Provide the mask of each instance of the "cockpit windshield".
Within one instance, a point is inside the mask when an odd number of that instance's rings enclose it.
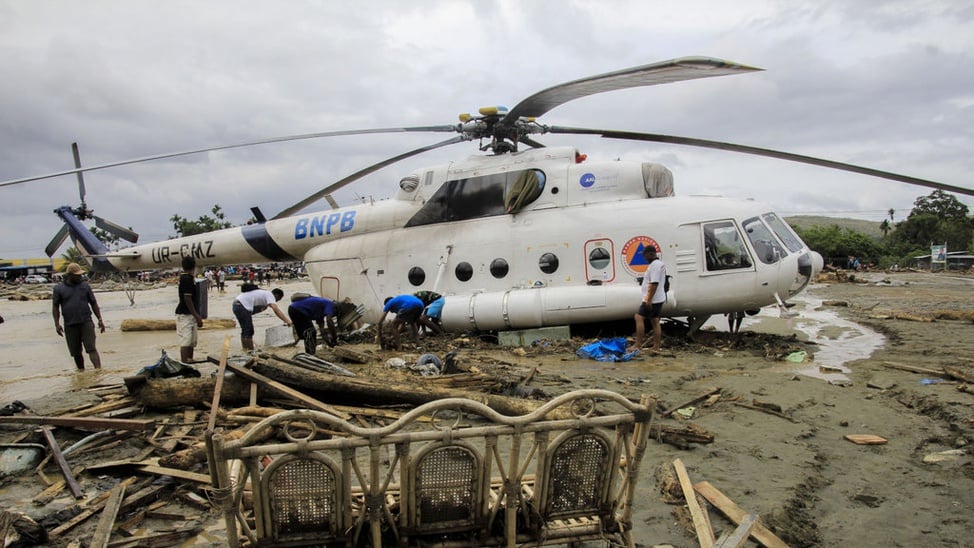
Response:
[[[785,250],[778,242],[771,230],[757,217],[746,220],[742,224],[748,239],[754,249],[758,259],[763,263],[768,264],[775,264],[779,259],[788,254]]]
[[[792,252],[798,252],[805,246],[800,238],[796,235],[789,225],[782,220],[774,213],[767,213],[762,216],[763,219],[778,237],[783,244]]]

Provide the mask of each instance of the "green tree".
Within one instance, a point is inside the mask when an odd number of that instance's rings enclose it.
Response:
[[[216,204],[211,209],[212,216],[208,215],[202,215],[195,220],[191,220],[183,217],[174,213],[170,219],[177,234],[177,237],[188,236],[233,227],[232,223],[225,219],[225,215],[220,205]]]
[[[897,224],[889,239],[890,253],[901,255],[928,253],[930,244],[946,243],[949,250],[968,249],[971,242],[971,235],[974,230],[974,222],[969,215],[969,208],[953,195],[937,189],[927,196],[917,198],[913,208],[905,221]]]
[[[66,261],[61,268],[60,270],[62,273],[69,263],[76,263],[80,265],[87,265],[87,261],[78,249],[74,246],[67,248],[61,257]]]
[[[883,246],[873,238],[860,232],[847,228],[842,228],[835,224],[827,226],[816,226],[800,229],[796,227],[796,231],[809,247],[822,255],[827,262],[834,261],[841,261],[850,256],[854,256],[867,259],[872,261],[883,255]]]

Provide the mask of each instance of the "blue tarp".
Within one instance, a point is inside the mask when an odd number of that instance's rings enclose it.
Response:
[[[580,357],[605,362],[627,361],[633,358],[638,351],[633,351],[626,354],[626,346],[627,342],[625,338],[618,338],[604,339],[584,346],[578,349],[575,353]]]

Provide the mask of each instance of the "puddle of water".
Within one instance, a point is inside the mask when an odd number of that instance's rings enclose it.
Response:
[[[813,360],[800,364],[785,363],[786,371],[824,380],[831,383],[840,384],[851,382],[847,375],[852,371],[846,364],[853,361],[868,358],[885,344],[885,337],[878,332],[841,317],[837,309],[822,306],[822,300],[803,294],[790,300],[796,305],[788,310],[798,314],[790,318],[780,318],[777,308],[766,307],[756,316],[746,318],[742,327],[767,333],[787,335],[797,332],[800,339],[817,344]],[[726,321],[722,316],[707,322],[719,329],[727,330]]]

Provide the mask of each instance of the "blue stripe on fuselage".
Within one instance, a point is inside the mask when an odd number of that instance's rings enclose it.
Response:
[[[289,254],[274,241],[267,232],[265,224],[250,224],[241,227],[243,237],[248,244],[256,251],[266,258],[273,261],[295,261],[299,259]]]

